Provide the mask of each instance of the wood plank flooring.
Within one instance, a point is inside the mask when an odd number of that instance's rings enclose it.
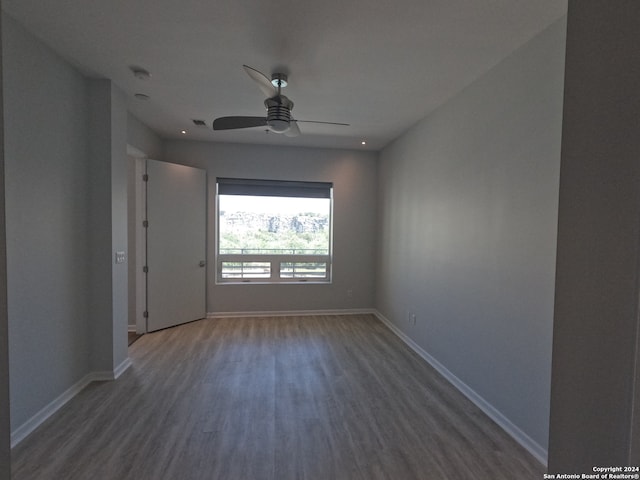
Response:
[[[360,480],[391,479],[396,480],[541,479],[543,467],[376,319],[369,315],[208,319],[143,336],[129,348],[133,366],[116,381],[93,383],[13,450],[13,480],[183,480]]]
[[[133,332],[129,331],[131,332],[128,332],[128,346],[131,346],[135,341],[139,339],[142,335],[138,335],[137,333]]]

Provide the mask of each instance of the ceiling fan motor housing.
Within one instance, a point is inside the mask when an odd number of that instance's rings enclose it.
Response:
[[[264,102],[267,109],[267,124],[272,131],[279,133],[283,133],[289,129],[291,120],[291,110],[293,107],[293,102],[283,95],[278,95],[268,99]]]

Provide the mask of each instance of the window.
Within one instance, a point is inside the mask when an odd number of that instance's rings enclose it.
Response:
[[[217,279],[218,283],[253,282],[258,283],[327,282],[331,281],[332,223],[332,183],[327,183],[217,178],[217,244],[216,253]]]

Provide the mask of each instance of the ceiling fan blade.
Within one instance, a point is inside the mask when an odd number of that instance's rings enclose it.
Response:
[[[307,123],[326,124],[331,125],[346,126],[350,126],[350,124],[344,123],[332,122],[318,121],[298,120],[296,118],[296,122],[303,123]]]
[[[289,125],[289,129],[288,130],[284,132],[285,136],[290,137],[295,137],[300,136],[301,132],[297,123],[295,120],[291,120]]]
[[[268,125],[266,117],[233,116],[226,117],[219,117],[213,121],[213,130],[223,130],[238,129],[254,127],[260,127]]]
[[[270,79],[262,73],[255,69],[246,65],[242,65],[248,75],[258,84],[258,86],[268,99],[277,95],[277,90],[272,84]]]

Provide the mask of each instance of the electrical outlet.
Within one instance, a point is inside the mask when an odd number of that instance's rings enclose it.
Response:
[[[117,264],[121,264],[125,263],[126,259],[126,252],[122,251],[117,251],[115,254],[115,263]]]
[[[410,318],[412,325],[416,325],[417,318],[415,313],[412,313],[410,316]]]

